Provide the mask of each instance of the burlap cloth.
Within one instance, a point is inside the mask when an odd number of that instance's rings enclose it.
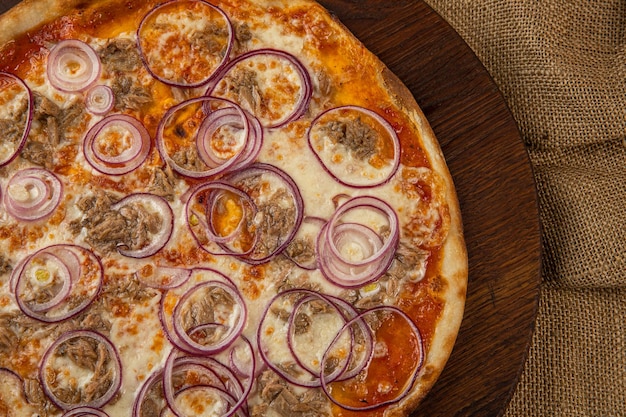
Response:
[[[626,0],[426,0],[459,32],[488,70],[501,90],[518,124],[532,164],[537,185],[543,236],[543,280],[536,330],[524,370],[505,416],[626,416]]]

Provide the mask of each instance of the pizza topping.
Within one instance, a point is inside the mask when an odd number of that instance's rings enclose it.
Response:
[[[65,413],[62,417],[110,417],[107,413],[96,408],[83,406],[84,407],[79,407],[73,408]]]
[[[353,198],[342,204],[321,231],[317,243],[318,261],[321,271],[328,280],[344,288],[355,288],[363,286],[381,277],[388,269],[393,259],[399,238],[398,217],[394,210],[385,202],[377,198],[364,196]]]
[[[103,267],[98,258],[89,249],[67,244],[61,244],[44,248],[23,259],[14,270],[11,279],[11,286],[14,290],[17,303],[22,312],[26,315],[41,322],[52,323],[63,321],[76,315],[86,309],[97,296],[101,288],[103,277]]]
[[[171,207],[164,198],[152,194],[142,193],[129,195],[110,207],[113,210],[119,212],[128,226],[124,228],[128,234],[125,238],[117,243],[117,250],[122,255],[135,258],[144,258],[154,255],[164,247],[171,237],[174,226],[174,214]]]
[[[9,214],[18,219],[26,221],[33,221],[42,219],[52,214],[56,209],[62,198],[63,186],[58,177],[49,171],[36,168],[30,168],[16,172],[9,181],[4,196],[4,204],[6,209]]]
[[[31,91],[23,80],[16,76],[5,72],[0,72],[0,127],[5,136],[0,144],[0,167],[9,163],[15,159],[20,152],[26,142],[30,130],[33,117],[33,97]]]
[[[217,414],[224,417],[234,416],[244,405],[254,385],[254,378],[256,367],[253,346],[246,337],[242,336],[233,341],[227,351],[217,356],[190,356],[174,349],[169,355],[162,373],[162,395],[165,400],[165,405],[161,406],[161,411],[170,412],[177,416],[202,415],[206,409],[208,414]],[[225,363],[231,363],[233,355],[243,356],[247,357],[245,369],[238,375]],[[144,402],[143,387],[137,402],[140,406],[134,410],[140,409]],[[192,395],[199,392],[204,392],[210,394],[203,396]]]
[[[83,151],[86,159],[96,170],[109,175],[120,175],[128,173],[139,167],[146,160],[151,148],[151,140],[148,132],[141,122],[131,116],[123,114],[116,114],[107,117],[98,122],[88,131],[83,141]]]
[[[207,281],[194,287],[181,296],[176,305],[173,312],[172,323],[176,336],[171,336],[179,341],[182,349],[195,354],[213,354],[218,353],[231,345],[233,341],[239,337],[246,323],[247,312],[245,302],[235,286],[218,281]]]
[[[308,134],[309,146],[325,169],[331,174],[333,178],[342,184],[357,188],[378,186],[388,181],[396,172],[400,163],[400,143],[397,134],[391,125],[381,116],[371,110],[355,106],[344,106],[329,110],[321,114],[312,124]]]
[[[115,103],[115,97],[112,89],[105,85],[97,85],[89,90],[85,100],[87,109],[92,113],[98,115],[104,115],[112,109]]]
[[[311,290],[295,289],[285,291],[275,296],[266,307],[257,331],[257,342],[261,356],[270,369],[287,381],[298,386],[312,388],[321,388],[321,374],[333,381],[352,378],[365,367],[373,351],[372,338],[369,328],[364,321],[353,322],[349,333],[336,342],[335,338],[349,320],[358,314],[348,302]]]
[[[258,49],[243,54],[230,61],[211,83],[208,88],[206,94],[231,99],[253,114],[260,120],[264,127],[277,128],[298,119],[307,111],[312,94],[312,81],[306,67],[294,56],[284,51],[269,49]]]
[[[211,254],[218,255],[226,254],[236,256],[244,256],[252,253],[257,240],[253,221],[258,210],[256,205],[249,195],[230,184],[218,181],[203,184],[194,189],[187,202],[186,209],[187,224],[193,236],[201,247]]]
[[[363,411],[377,409],[385,405],[396,403],[407,395],[423,367],[426,354],[421,333],[409,316],[397,307],[389,306],[378,306],[362,312],[347,322],[330,346],[329,350],[346,337],[344,333],[351,331],[351,326],[356,322],[366,320],[374,331],[374,353],[364,369],[351,378],[343,380],[333,380],[324,373],[320,376],[322,388],[332,402],[346,410]],[[326,354],[321,362],[325,365],[330,358]],[[411,356],[410,360],[403,359],[404,354]],[[392,328],[395,333],[392,337],[389,333]],[[402,364],[402,369],[398,369],[398,364]]]
[[[85,43],[75,39],[71,39],[61,41],[53,47],[49,54],[46,67],[48,78],[52,86],[61,91],[73,93],[86,90],[89,87],[100,77],[102,69],[100,59],[95,50]]]
[[[321,229],[327,221],[319,217],[305,216],[301,225],[297,233],[292,241],[287,247],[284,253],[289,259],[301,268],[308,270],[316,270],[318,267],[316,249],[316,241]]]
[[[122,364],[116,348],[108,339],[96,332],[85,330],[79,330],[64,333],[49,347],[43,357],[39,371],[39,376],[44,392],[60,409],[67,410],[79,406],[100,407],[111,401],[121,386],[122,380]]]
[[[142,64],[141,57],[137,51],[136,44],[132,39],[125,39],[112,39],[107,44],[99,53],[100,58],[106,72],[117,77],[126,73],[130,73],[139,69]]]
[[[32,409],[25,396],[23,387],[24,383],[19,375],[8,369],[4,368],[0,368],[0,415],[7,416],[12,416],[17,412],[27,415],[35,412]]]
[[[282,253],[293,239],[299,229],[303,219],[304,203],[299,188],[291,177],[284,171],[272,165],[261,163],[256,163],[246,169],[235,172],[227,178],[228,182],[245,192],[253,199],[258,211],[254,221],[256,237],[256,244],[251,253],[241,258],[246,262],[253,264],[261,264]]]
[[[219,8],[201,0],[190,0],[165,3],[157,7],[145,16],[139,27],[137,34],[139,48],[145,64],[154,77],[167,84],[183,87],[196,87],[207,83],[224,64],[229,57],[234,41],[233,27],[225,13]]]
[[[169,109],[159,125],[157,133],[157,146],[162,159],[176,172],[187,177],[196,178],[206,178],[249,165],[257,156],[261,148],[263,136],[260,126],[254,118],[234,103],[223,99],[210,97],[198,97],[181,103]]]
[[[129,77],[122,74],[114,78],[111,88],[115,99],[115,109],[119,111],[130,110],[139,111],[153,102],[153,98],[148,89],[141,85],[130,77]]]

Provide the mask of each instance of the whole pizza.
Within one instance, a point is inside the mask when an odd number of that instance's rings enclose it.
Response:
[[[467,258],[454,186],[434,134],[408,89],[336,19],[313,0],[25,0],[0,17],[0,416],[273,416],[408,416],[434,384],[450,354],[462,319],[467,279]]]

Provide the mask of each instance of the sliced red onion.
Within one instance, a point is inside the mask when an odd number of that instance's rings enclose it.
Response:
[[[101,63],[98,54],[87,44],[81,41],[74,39],[70,39],[61,41],[53,47],[49,54],[46,67],[48,78],[52,86],[59,90],[72,93],[86,90],[89,87],[101,76]]]
[[[232,70],[236,72],[239,66],[249,70],[254,67],[254,61],[262,60],[284,61],[284,69],[282,64],[274,65],[263,62],[260,68],[254,70],[257,76],[269,78],[266,82],[261,84],[255,92],[259,94],[268,114],[257,114],[253,105],[242,100],[237,103],[256,116],[265,128],[278,128],[298,119],[308,110],[313,89],[309,72],[299,59],[287,52],[273,49],[260,49],[245,53],[231,60],[210,83],[205,94],[233,99],[228,92],[228,77]],[[266,92],[274,92],[280,86],[276,84],[276,79],[282,76],[286,78],[290,71],[285,68],[290,68],[298,78],[296,87],[300,90],[295,101],[288,111],[275,116],[270,113],[276,110],[271,107],[284,106],[283,102],[272,103],[272,95]],[[284,97],[286,93],[282,93],[280,97]]]
[[[13,143],[5,139],[0,144],[0,167],[7,165],[17,157],[25,144],[29,134],[33,118],[33,114],[34,110],[32,93],[30,89],[22,79],[12,74],[0,71],[0,98],[4,104],[2,108],[20,111],[21,100],[26,100],[26,116],[24,119],[24,126],[21,127],[22,133],[15,143]],[[10,113],[11,118],[17,119],[19,115]]]
[[[197,97],[181,103],[169,109],[159,124],[156,141],[158,150],[162,159],[175,171],[184,176],[192,178],[205,178],[219,175],[225,172],[242,168],[252,162],[260,152],[263,136],[257,121],[237,104],[224,99],[212,97]],[[229,144],[229,155],[215,155],[213,148],[216,135]]]
[[[192,269],[173,267],[161,266],[149,264],[136,271],[135,275],[141,283],[149,287],[164,290],[173,289],[179,287],[188,281],[192,273]]]
[[[88,110],[95,115],[105,115],[113,109],[115,102],[115,98],[113,90],[109,86],[103,85],[98,85],[89,89],[85,99],[85,103]]]
[[[284,255],[301,268],[308,270],[316,270],[318,267],[316,251],[316,246],[317,238],[321,230],[326,223],[326,220],[321,218],[310,216],[304,216],[301,226],[291,243],[284,252]],[[307,258],[307,254],[302,254],[298,253],[298,248],[293,246],[298,245],[296,244],[313,245],[310,249],[314,252]]]
[[[248,112],[234,107],[226,107],[211,111],[210,106],[205,106],[208,114],[197,133],[196,144],[199,156],[208,167],[215,169],[225,164],[232,158],[236,158],[238,168],[248,165],[256,159],[261,149],[263,137],[263,130],[259,121]],[[248,127],[247,138],[243,144],[231,143],[236,142],[233,138],[237,132],[245,133],[245,121]],[[219,133],[222,128],[233,132],[224,139]],[[224,149],[216,149],[215,140],[217,135],[219,144]],[[244,122],[241,116],[243,113],[246,118]]]
[[[382,276],[390,266],[399,240],[399,231],[397,214],[387,203],[375,197],[364,196],[351,199],[340,206],[328,223],[323,227],[318,239],[318,262],[323,275],[330,281],[343,288],[357,288],[374,281]],[[371,211],[373,215],[383,215],[385,223],[376,226],[380,229],[385,231],[386,237],[365,224],[357,223],[363,216],[359,210]],[[346,255],[347,249],[342,252],[342,248],[348,248],[352,246],[360,250],[362,256],[352,259]],[[350,216],[358,218],[352,220]]]
[[[18,219],[26,221],[33,221],[42,219],[52,214],[58,206],[63,196],[63,185],[57,176],[51,172],[44,169],[34,168],[29,168],[16,172],[8,182],[4,196],[4,204],[7,211],[10,215]]]
[[[271,232],[261,223],[254,224],[257,229],[256,246],[252,252],[241,259],[252,265],[261,264],[282,253],[293,239],[300,227],[303,219],[304,203],[299,188],[293,179],[284,171],[270,164],[256,163],[247,168],[232,173],[224,180],[250,195],[255,194],[255,190],[246,188],[254,187],[253,182],[258,181],[264,189],[254,201],[259,211],[258,217],[268,214],[262,213],[262,207],[269,201],[262,201],[272,198],[272,191],[284,193],[292,201],[287,204],[292,205],[293,211],[286,220],[290,225],[286,230],[282,230],[283,234],[279,236],[269,236],[277,242],[270,243],[265,240]],[[270,201],[269,204],[279,204],[279,201]]]
[[[244,408],[249,394],[254,384],[254,379],[246,377],[241,379],[229,368],[219,356],[187,356],[174,349],[167,358],[162,374],[163,395],[169,411],[179,417],[188,417],[176,399],[178,395],[188,389],[195,389],[211,388],[213,393],[224,392],[222,398],[229,404],[221,415],[225,417],[229,417],[239,413]],[[249,375],[255,375],[254,349],[249,340],[241,335],[237,343],[240,348],[246,350],[250,359],[248,363],[249,368],[245,372]],[[226,358],[230,357],[231,353],[227,351],[222,354]]]
[[[150,213],[159,215],[161,219],[161,226],[156,233],[152,233],[151,240],[146,246],[136,249],[129,248],[122,244],[118,245],[117,249],[119,253],[125,256],[135,258],[145,258],[153,255],[160,251],[168,242],[171,237],[174,226],[174,212],[165,198],[153,194],[145,193],[136,193],[127,196],[110,207],[114,210],[121,210],[125,207],[129,207],[138,206],[146,210]]]
[[[228,17],[220,8],[202,0],[184,0],[163,3],[150,11],[142,20],[137,31],[137,43],[143,62],[150,73],[159,80],[169,85],[188,88],[201,86],[210,81],[225,64],[229,58],[234,42],[234,29]],[[199,43],[194,43],[195,36],[203,30],[195,28],[204,23],[208,30],[215,30],[210,27],[217,22],[221,23],[226,31],[220,51],[209,51]],[[190,22],[186,26],[183,22]],[[175,26],[180,23],[180,27]]]
[[[107,175],[122,175],[137,169],[146,160],[151,148],[151,140],[148,131],[140,121],[128,115],[122,114],[115,114],[102,119],[87,132],[83,141],[83,152],[86,159],[93,168]],[[104,151],[103,146],[112,145],[122,150],[116,149],[110,154]]]
[[[64,410],[68,410],[80,407],[100,408],[112,400],[119,390],[122,383],[122,364],[118,353],[112,342],[102,335],[96,332],[88,330],[77,330],[67,332],[63,334],[48,348],[43,357],[39,369],[39,378],[42,383],[42,388],[44,392],[55,405]],[[86,403],[69,403],[64,401],[55,394],[56,388],[55,384],[59,384],[63,382],[63,377],[58,377],[63,374],[71,373],[71,365],[68,369],[68,361],[63,360],[56,364],[55,358],[59,350],[63,351],[62,346],[67,343],[71,343],[72,339],[81,339],[79,338],[90,339],[103,347],[108,357],[108,370],[107,374],[111,375],[111,379],[110,384],[106,390],[101,396]],[[85,379],[76,377],[79,381]]]
[[[182,348],[188,352],[196,354],[216,354],[228,348],[241,334],[247,320],[247,309],[244,299],[235,287],[219,281],[209,281],[197,285],[185,293],[178,302],[173,312],[172,323],[178,339],[184,344]],[[216,289],[230,298],[229,302],[232,302],[232,306],[220,306],[209,313],[223,315],[225,309],[233,310],[225,317],[214,317],[215,322],[198,323],[193,329],[186,328],[183,322],[185,313],[201,315],[203,308],[214,307],[207,304],[205,299],[209,298]],[[218,336],[218,340],[205,343],[198,342],[191,336],[195,333],[200,333],[206,330],[212,332],[224,328],[223,334]]]
[[[295,341],[295,323],[298,314],[304,305],[311,302],[320,302],[328,306],[329,310],[338,318],[336,332],[341,332],[349,318],[355,316],[356,312],[346,302],[340,302],[336,299],[311,290],[299,289],[285,291],[275,296],[268,304],[262,316],[257,332],[257,343],[261,357],[268,367],[292,384],[299,386],[312,388],[321,386],[321,375],[327,371],[322,365],[322,356],[335,341],[335,333],[330,333],[330,339],[325,342],[316,339],[314,343],[321,344],[320,348],[313,352],[306,352],[300,349]],[[344,351],[350,353],[333,371],[332,381],[340,378],[344,372],[353,371],[350,365],[359,364],[351,359],[354,345],[354,336],[351,334],[342,340]],[[365,366],[362,360],[358,372]],[[314,361],[319,359],[319,366],[315,366]],[[307,349],[311,350],[313,346],[309,344]],[[289,356],[285,356],[285,352],[289,352]],[[326,327],[331,323],[325,322]]]
[[[10,411],[20,409],[27,401],[24,391],[24,381],[17,373],[7,368],[0,368],[0,404]]]
[[[257,212],[256,206],[249,195],[229,184],[219,181],[215,181],[202,184],[193,190],[186,204],[186,218],[188,226],[196,242],[206,251],[215,255],[221,255],[244,256],[249,254],[253,251],[256,236],[251,228],[253,220]],[[241,217],[236,226],[227,235],[215,230],[214,219],[220,215],[220,211],[229,209],[219,207],[222,197],[228,198],[238,205],[241,210]]]
[[[356,106],[343,106],[328,110],[319,115],[312,123],[308,133],[308,140],[309,146],[323,167],[335,180],[344,185],[356,188],[369,188],[381,185],[389,181],[397,171],[400,164],[400,142],[396,132],[389,122],[377,113],[371,110]],[[372,155],[362,158],[353,156],[349,147],[335,141],[325,130],[334,130],[328,127],[331,123],[354,123],[358,121],[364,123],[369,126],[371,130],[377,133],[378,139],[375,145],[376,150]],[[391,155],[385,155],[385,151],[391,153]]]
[[[323,390],[331,401],[344,409],[352,411],[366,411],[376,409],[383,406],[396,403],[400,401],[409,393],[419,374],[423,367],[425,359],[425,349],[423,340],[420,331],[408,315],[398,308],[391,306],[380,306],[364,311],[346,323],[344,327],[337,335],[335,339],[325,354],[321,364],[323,368],[333,347],[333,345],[341,339],[344,332],[351,331],[352,326],[357,322],[367,321],[367,316],[380,314],[387,315],[394,315],[405,321],[410,330],[410,334],[405,335],[406,338],[413,337],[419,356],[418,360],[408,372],[407,380],[396,396],[376,403],[372,403],[355,399],[355,405],[343,403],[333,396],[333,389],[331,385],[336,380],[332,380],[322,373],[321,377],[321,385]],[[371,363],[371,359],[368,363],[364,374],[367,382],[367,368]],[[366,381],[359,381],[359,384],[364,384]]]
[[[175,312],[179,304],[186,294],[202,283],[211,282],[218,282],[233,289],[236,293],[238,291],[236,286],[229,277],[218,271],[208,268],[197,268],[192,270],[191,276],[187,279],[185,284],[181,286],[169,289],[161,298],[159,313],[159,317],[163,329],[170,342],[180,350],[193,354],[199,354],[203,352],[202,348],[198,349],[179,336],[179,332],[174,327],[182,327],[182,322],[175,325],[174,320]],[[246,311],[246,306],[244,304],[243,309],[239,311]],[[207,325],[212,323],[203,323]],[[237,298],[241,299],[241,295]],[[186,329],[193,331],[194,329]],[[210,345],[207,349],[211,349]]]
[[[21,311],[26,315],[41,322],[52,323],[63,321],[74,316],[87,308],[96,297],[101,288],[103,276],[103,268],[99,259],[88,249],[73,245],[65,244],[60,244],[44,248],[27,257],[18,264],[11,279],[14,288],[16,301]],[[46,284],[45,280],[53,279],[62,281],[51,299],[39,303],[33,298],[35,286]]]
[[[89,416],[98,417],[110,417],[107,413],[99,409],[91,407],[76,407],[64,413],[61,417],[91,417]]]

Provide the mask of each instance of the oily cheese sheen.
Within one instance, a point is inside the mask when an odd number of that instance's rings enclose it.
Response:
[[[431,389],[451,353],[463,314],[467,277],[467,259],[457,198],[441,150],[421,111],[405,85],[319,4],[308,0],[144,0],[133,2],[117,0],[25,0],[0,17],[0,274],[0,416],[408,416]]]

